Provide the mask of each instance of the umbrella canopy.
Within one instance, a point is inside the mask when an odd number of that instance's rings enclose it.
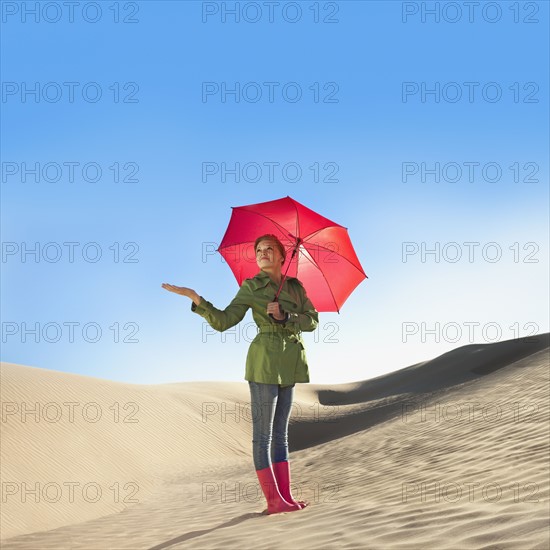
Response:
[[[229,224],[218,250],[230,267],[240,286],[244,279],[253,277],[259,272],[253,243],[261,235],[270,233],[277,236],[286,249],[286,260],[282,267],[284,275],[298,278],[305,288],[309,298],[318,312],[338,311],[352,292],[363,279],[367,278],[354,250],[346,228],[324,217],[288,196],[277,200],[233,208]],[[279,291],[284,281],[284,276]]]

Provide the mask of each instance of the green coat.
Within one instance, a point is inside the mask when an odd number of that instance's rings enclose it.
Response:
[[[244,280],[236,296],[224,310],[219,310],[201,296],[199,305],[192,303],[191,310],[201,316],[216,330],[222,332],[234,326],[244,318],[248,308],[252,309],[253,318],[259,329],[258,333],[250,344],[246,360],[245,380],[263,383],[286,385],[309,382],[308,366],[301,332],[314,331],[318,325],[318,313],[307,296],[304,288],[297,278],[286,277],[278,299],[282,309],[290,314],[289,320],[284,324],[274,323],[266,312],[267,304],[273,301],[278,288],[266,272],[261,270],[255,277]]]

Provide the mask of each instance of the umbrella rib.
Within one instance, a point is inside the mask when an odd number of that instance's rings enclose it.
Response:
[[[348,262],[350,264],[356,269],[368,278],[362,267],[360,263],[359,264],[360,267],[358,267],[350,260],[345,256],[344,256],[339,253],[324,246],[317,244],[316,245],[316,246],[323,249],[336,254],[341,258]],[[318,267],[316,263],[315,265]]]
[[[298,210],[296,206],[296,203],[293,201],[292,203],[294,207],[296,214],[296,232],[295,234],[297,238],[300,238],[300,232],[299,215]]]
[[[328,288],[334,304],[336,307],[338,314],[339,312],[339,308],[336,300],[332,291],[332,289],[323,271],[319,266],[314,260],[312,257],[310,260],[310,258],[306,256],[302,251],[301,253],[305,259],[311,263],[318,269],[326,283],[327,288]],[[297,276],[298,274],[298,270],[299,264],[297,261]]]
[[[330,224],[325,226],[318,229],[311,233],[305,238],[303,240],[305,241],[310,239],[325,229],[333,227],[339,227],[345,229],[347,232],[347,228],[333,222]]]
[[[283,234],[285,234],[285,231],[283,227],[277,222],[267,216],[263,214],[258,214],[260,213],[256,214],[265,218],[275,225],[278,230]]]
[[[273,220],[267,216],[263,214],[255,212],[249,212],[249,213],[257,215],[263,217],[275,225],[280,232],[286,236],[284,228],[278,223]],[[247,244],[253,242],[251,241],[242,241],[238,242],[232,243],[229,245],[225,245],[228,246],[232,246],[240,244]]]

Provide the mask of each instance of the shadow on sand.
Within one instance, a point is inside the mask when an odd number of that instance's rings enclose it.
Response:
[[[173,545],[195,538],[199,537],[222,528],[230,527],[241,523],[246,520],[264,516],[264,512],[257,512],[255,513],[248,513],[234,518],[217,526],[207,529],[192,531],[150,548],[147,550],[160,550],[169,548]]]

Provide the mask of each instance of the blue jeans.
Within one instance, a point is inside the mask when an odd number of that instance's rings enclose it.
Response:
[[[294,392],[294,385],[283,387],[277,384],[258,383],[249,381],[251,397],[251,409],[253,424],[253,458],[256,471],[270,466],[272,462],[270,458],[272,453],[273,462],[287,461],[289,456],[288,445],[288,427]],[[270,445],[273,438],[273,446]]]

